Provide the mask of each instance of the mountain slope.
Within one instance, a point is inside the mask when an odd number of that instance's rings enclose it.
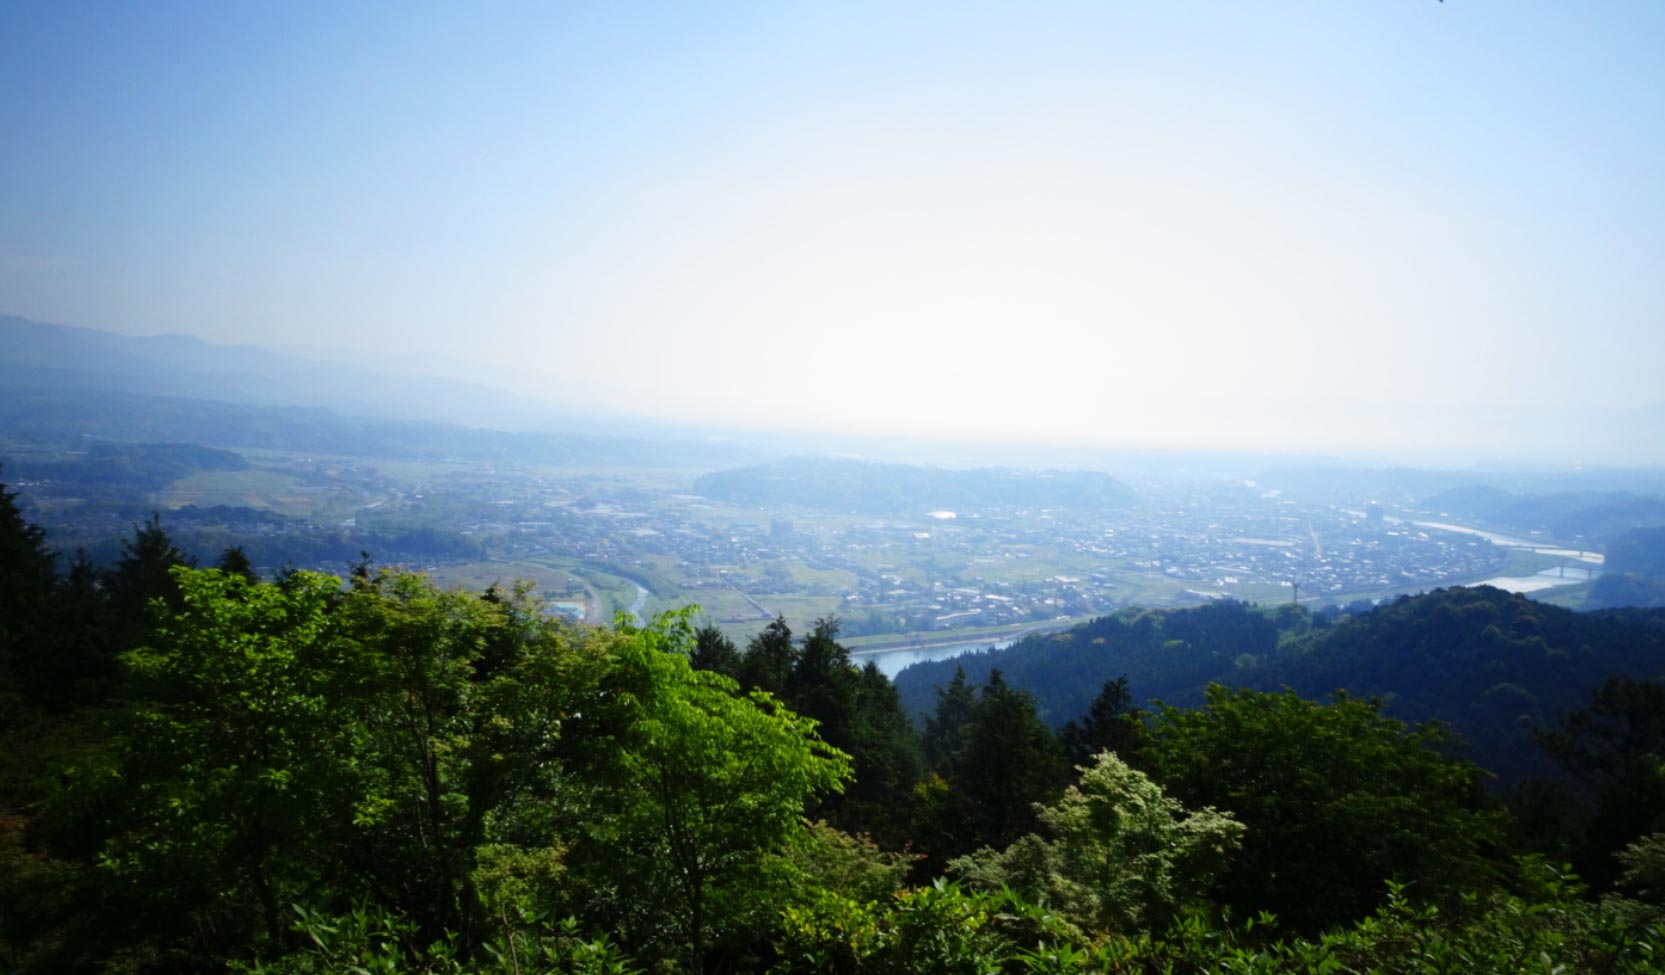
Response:
[[[0,316],[0,385],[16,389],[85,390],[206,399],[252,405],[321,407],[348,414],[514,428],[545,421],[564,412],[555,404],[532,400],[479,384],[389,372],[368,361],[357,365],[325,361],[252,347],[219,345],[182,335],[135,337],[91,329],[38,322],[13,316]]]
[[[896,680],[905,704],[916,714],[934,705],[934,691],[960,664],[975,681],[997,666],[1011,685],[1034,694],[1044,714],[1055,726],[1083,714],[1102,683],[1125,673],[1138,699],[1197,705],[1208,682],[1270,690],[1286,686],[1309,698],[1325,698],[1338,690],[1382,700],[1389,714],[1409,721],[1446,720],[1469,744],[1471,757],[1507,781],[1552,771],[1533,744],[1532,730],[1588,703],[1590,691],[1607,677],[1665,678],[1665,611],[1621,611],[1581,614],[1488,587],[1447,589],[1399,599],[1356,618],[1329,625],[1293,607],[1262,610],[1239,603],[1219,603],[1182,611],[1126,611],[1060,633],[1030,637],[1002,651],[908,667]]]

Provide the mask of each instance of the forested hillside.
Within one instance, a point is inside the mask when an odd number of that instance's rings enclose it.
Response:
[[[927,712],[935,691],[959,668],[978,681],[997,667],[1010,684],[1034,695],[1042,714],[1056,727],[1084,712],[1102,683],[1125,675],[1137,699],[1194,707],[1210,683],[1272,691],[1287,687],[1304,696],[1321,699],[1337,691],[1382,701],[1385,712],[1407,721],[1439,720],[1448,723],[1466,744],[1466,754],[1510,783],[1552,771],[1534,740],[1534,730],[1583,705],[1605,679],[1619,677],[1655,679],[1665,676],[1665,612],[1629,610],[1584,614],[1535,602],[1522,595],[1484,587],[1447,589],[1399,599],[1350,617],[1316,614],[1291,606],[1261,608],[1226,600],[1179,611],[1127,610],[1060,633],[1032,636],[1008,648],[956,660],[915,665],[898,676],[898,688],[910,714]]]
[[[1665,527],[1631,529],[1617,538],[1608,546],[1606,562],[1603,573],[1592,586],[1587,599],[1589,608],[1605,608],[1631,606],[1648,607],[1665,607]]]
[[[445,593],[418,575],[361,566],[346,579],[304,571],[259,579],[236,548],[196,569],[155,520],[139,526],[109,566],[74,558],[65,573],[3,488],[0,495],[0,958],[17,972],[527,973],[1053,973],[1654,971],[1665,942],[1665,781],[1665,683],[1615,680],[1543,734],[1545,750],[1582,781],[1579,791],[1544,784],[1503,804],[1439,725],[1407,725],[1363,698],[1207,687],[1186,707],[1140,708],[1127,681],[1099,681],[1059,734],[1047,725],[1034,697],[997,669],[973,681],[961,671],[937,690],[916,729],[891,682],[873,666],[855,668],[830,617],[799,637],[779,619],[742,648],[684,610],[642,627],[588,628],[559,621],[525,588]],[[1106,654],[1138,632],[1138,659],[1225,660],[1247,673],[1267,662],[1364,655],[1369,633],[1453,629],[1443,614],[1484,616],[1495,595],[1482,592],[1399,606],[1326,629],[1303,613],[1264,613],[1241,606],[1103,620],[1054,645]],[[1567,619],[1503,602],[1477,655],[1554,659]],[[1612,640],[1654,631],[1648,616],[1602,618]],[[1569,855],[1586,865],[1601,900],[1558,863]],[[1605,637],[1579,660],[1609,660]],[[1198,665],[1175,682],[1207,679]]]

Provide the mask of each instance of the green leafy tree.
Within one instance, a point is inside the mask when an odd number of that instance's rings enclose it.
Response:
[[[98,857],[130,902],[149,904],[148,920],[161,932],[191,933],[205,952],[218,955],[256,936],[281,944],[289,927],[289,903],[314,889],[335,840],[351,828],[357,791],[346,728],[342,674],[354,651],[329,612],[339,590],[333,577],[298,573],[287,589],[249,585],[245,579],[216,572],[175,571],[179,609],[157,626],[149,643],[122,656],[136,703],[123,717],[110,748],[70,774],[75,791],[65,797],[75,815],[101,817]]]
[[[1231,690],[1215,685],[1207,689],[1207,707],[1193,711],[1163,706],[1153,723],[1144,754],[1154,779],[1187,807],[1212,806],[1229,812],[1248,829],[1241,852],[1219,886],[1223,900],[1246,915],[1268,909],[1297,930],[1312,931],[1362,917],[1380,904],[1389,880],[1415,884],[1422,896],[1435,897],[1484,888],[1494,877],[1504,818],[1485,793],[1485,772],[1472,764],[1447,757],[1455,741],[1439,726],[1410,727],[1380,714],[1376,704],[1339,694],[1328,705],[1307,701],[1293,694]]]
[[[134,935],[211,958],[257,943],[281,947],[289,936],[289,903],[332,904],[369,896],[431,938],[454,936],[466,953],[490,931],[477,881],[480,850],[507,845],[534,851],[524,861],[552,875],[562,833],[577,831],[564,764],[580,753],[566,732],[608,665],[612,634],[566,628],[542,615],[523,591],[492,599],[440,592],[419,577],[393,572],[357,579],[345,593],[335,577],[295,571],[278,584],[252,584],[239,575],[176,568],[181,605],[161,620],[146,646],[125,656],[131,706],[109,747],[72,773],[54,815],[59,850],[105,863],[116,899],[136,905],[128,914],[154,921]]]
[[[618,646],[619,681],[608,723],[619,730],[605,768],[616,805],[595,827],[602,852],[612,851],[615,878],[635,876],[634,896],[671,912],[690,969],[703,972],[712,938],[736,934],[735,922],[748,906],[747,888],[754,883],[765,854],[781,851],[803,828],[803,806],[814,794],[840,789],[850,773],[847,757],[818,739],[813,721],[792,713],[766,692],[742,693],[735,682],[719,674],[692,669],[679,647],[686,637],[684,620],[669,616]]]
[[[953,862],[951,869],[979,887],[996,890],[1009,886],[1056,910],[1083,932],[1163,931],[1181,908],[1200,900],[1241,843],[1244,827],[1229,816],[1211,808],[1189,811],[1143,774],[1106,750],[1081,769],[1081,779],[1055,803],[1037,810],[1042,833],[1028,835],[1003,851],[984,850]]]

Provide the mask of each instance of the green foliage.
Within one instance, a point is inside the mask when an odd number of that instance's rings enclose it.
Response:
[[[1183,907],[1197,904],[1242,841],[1243,825],[1210,807],[1190,812],[1147,777],[1107,751],[1099,754],[1057,803],[1038,810],[1043,836],[1027,836],[998,854],[988,850],[952,862],[949,869],[982,887],[998,890],[1010,886],[1049,906],[1083,932],[1163,930]]]
[[[416,924],[369,903],[359,903],[343,914],[329,915],[297,906],[293,930],[302,937],[303,949],[270,960],[234,966],[234,970],[249,975],[518,975],[530,971],[555,975],[641,975],[626,953],[606,937],[586,938],[571,917],[553,924],[503,912],[503,925],[476,959],[468,959],[453,937],[423,944]]]
[[[1313,931],[1363,916],[1378,904],[1387,881],[1414,882],[1425,897],[1447,897],[1464,890],[1485,889],[1497,873],[1494,854],[1502,839],[1504,818],[1484,794],[1484,773],[1472,764],[1447,758],[1452,736],[1437,726],[1410,728],[1380,714],[1377,705],[1339,694],[1330,705],[1305,701],[1291,692],[1272,694],[1210,687],[1207,708],[1191,711],[1164,706],[1152,726],[1145,754],[1154,778],[1188,807],[1214,806],[1231,813],[1248,829],[1241,853],[1218,890],[1225,903],[1242,912],[1271,911],[1296,930]]]
[[[713,671],[738,679],[741,662],[740,653],[732,641],[713,625],[708,624],[695,631],[695,644],[689,660],[696,669]]]
[[[1665,906],[1665,833],[1652,833],[1633,842],[1616,855],[1623,868],[1619,880],[1620,886],[1640,900],[1656,905]]]
[[[1276,653],[1281,633],[1272,616],[1243,602],[1222,600],[1183,610],[1128,609],[1061,632],[1033,635],[1001,650],[962,659],[916,664],[897,678],[906,705],[914,714],[927,712],[930,688],[947,683],[954,668],[963,666],[972,681],[983,680],[990,670],[999,668],[1008,682],[1035,695],[1038,709],[1053,727],[1087,714],[1107,683],[1125,676],[1142,697],[1153,696],[1176,703],[1200,702],[1204,685],[1235,671],[1235,659],[1245,653],[1264,659]]]
[[[884,900],[902,890],[910,860],[909,856],[885,851],[866,836],[853,836],[823,822],[816,822],[794,836],[779,858],[791,876],[799,898],[829,893],[863,902]]]
[[[799,652],[794,644],[791,631],[784,618],[778,616],[750,641],[741,663],[738,679],[742,686],[775,694],[783,693],[798,662]]]
[[[299,571],[262,584],[235,558],[223,570],[190,570],[155,519],[135,532],[126,565],[109,578],[129,616],[111,613],[87,559],[56,577],[37,534],[0,489],[0,574],[45,600],[25,617],[0,617],[13,705],[0,770],[0,968],[22,972],[581,973],[744,971],[885,973],[1540,972],[1640,973],[1660,968],[1660,835],[1624,835],[1620,895],[1594,900],[1570,875],[1530,860],[1501,870],[1501,815],[1484,800],[1478,768],[1448,758],[1452,738],[1435,727],[1408,728],[1345,695],[1324,706],[1286,694],[1210,689],[1203,711],[1163,708],[1143,731],[1125,681],[1104,685],[1075,743],[1120,736],[1122,754],[1097,756],[1069,791],[1062,750],[1030,699],[995,672],[979,690],[961,674],[942,691],[924,741],[934,772],[920,779],[918,748],[884,675],[852,666],[828,618],[797,646],[781,621],[752,663],[784,698],[689,663],[700,642],[686,612],[609,633],[548,619],[525,588],[449,594],[408,573],[364,571],[349,581]],[[1636,831],[1658,830],[1657,688],[1615,683],[1546,739],[1590,785],[1593,808],[1636,811]],[[1530,658],[1557,618],[1486,595],[1426,603],[1455,632],[1494,627]],[[1125,614],[1113,626],[1180,655],[1227,632],[1252,637],[1266,627],[1230,606],[1193,617]],[[935,858],[997,846],[957,865],[966,883],[903,887],[917,854],[885,852],[910,841]],[[119,694],[91,677],[130,631],[143,639],[123,656]],[[1534,830],[1566,843],[1572,827],[1547,792]],[[46,802],[33,782],[50,761],[63,761]],[[1538,692],[1494,679],[1498,700]],[[1282,613],[1276,627],[1304,627],[1304,614]],[[1250,920],[1222,924],[1222,905]]]
[[[1311,622],[1307,615],[1225,601],[1184,610],[1125,610],[1064,632],[1031,636],[1005,649],[958,660],[915,665],[897,677],[897,685],[910,714],[925,714],[931,710],[933,689],[948,683],[956,666],[963,665],[974,684],[991,668],[999,668],[1010,685],[1034,694],[1039,712],[1055,728],[1086,713],[1104,682],[1125,674],[1142,703],[1155,698],[1180,707],[1201,707],[1209,682],[1273,692],[1286,687],[1307,698],[1322,699],[1343,688],[1354,696],[1381,699],[1388,714],[1408,722],[1445,721],[1467,743],[1468,755],[1508,785],[1555,771],[1534,742],[1533,729],[1585,704],[1591,690],[1609,677],[1654,678],[1665,672],[1665,631],[1654,612],[1577,613],[1487,587],[1445,589],[1393,601],[1297,637]],[[1245,653],[1254,659],[1251,667],[1238,666]]]
[[[342,732],[349,724],[341,671],[355,655],[328,612],[339,588],[333,577],[298,575],[287,589],[251,586],[239,576],[181,570],[175,576],[181,608],[156,628],[151,644],[123,655],[137,704],[122,717],[109,749],[69,773],[72,790],[59,800],[67,816],[102,839],[96,859],[128,896],[150,900],[200,931],[216,933],[208,950],[221,951],[245,937],[252,922],[273,939],[282,935],[287,902],[310,888],[333,840],[350,827],[357,775]]]
[[[992,975],[1010,970],[1021,946],[1050,939],[1067,940],[1070,936],[1056,918],[1010,892],[972,892],[940,879],[933,885],[905,892],[886,902],[861,902],[829,893],[810,906],[785,908],[777,943],[778,961],[770,970],[775,975],[819,973],[872,973],[876,975],[909,975],[928,972],[949,975]]]
[[[1135,759],[1141,746],[1144,732],[1144,712],[1137,707],[1127,676],[1121,675],[1114,680],[1106,681],[1080,721],[1071,720],[1060,730],[1060,739],[1073,762],[1078,765],[1087,764],[1101,751],[1108,750],[1130,761]]]
[[[1564,716],[1554,728],[1540,729],[1538,739],[1548,753],[1578,781],[1589,810],[1584,826],[1585,842],[1575,862],[1596,885],[1606,887],[1616,875],[1612,855],[1642,835],[1665,829],[1665,683],[1657,681],[1610,679],[1594,690],[1589,706]]]
[[[194,566],[195,561],[176,547],[162,526],[159,514],[153,513],[150,519],[141,525],[135,525],[133,537],[122,544],[123,554],[103,580],[114,610],[129,634],[143,634],[154,601],[161,600],[172,610],[180,606],[180,592],[171,571],[178,566]]]
[[[916,836],[939,870],[950,859],[981,847],[1005,847],[1035,828],[1035,805],[1055,798],[1069,781],[1069,766],[1061,744],[1037,715],[1032,697],[1009,687],[997,670],[974,698],[961,672],[939,695],[938,713],[927,721],[925,743],[939,787],[923,787]]]
[[[569,628],[541,616],[524,591],[480,597],[439,592],[419,577],[392,572],[356,577],[345,592],[336,578],[297,571],[268,586],[215,570],[178,570],[179,607],[159,623],[149,644],[125,657],[134,707],[120,720],[110,747],[68,772],[51,817],[57,850],[97,860],[114,894],[152,924],[144,935],[201,957],[233,956],[254,944],[279,953],[293,946],[287,918],[291,901],[327,911],[345,898],[369,898],[430,942],[454,936],[460,957],[477,958],[510,908],[547,917],[560,904],[590,909],[593,923],[631,933],[642,952],[700,957],[710,929],[731,933],[745,909],[745,881],[801,831],[804,803],[815,791],[837,789],[849,773],[846,758],[817,739],[813,725],[760,692],[744,696],[727,677],[693,671],[678,650],[687,628],[680,617],[616,634]],[[569,857],[584,868],[579,880],[615,897],[566,893]]]
[[[53,594],[57,582],[53,554],[45,547],[45,531],[25,520],[16,503],[17,495],[0,482],[0,726],[15,720],[26,699],[34,696],[30,672],[39,670],[39,662],[28,659],[41,649],[39,612]]]
[[[29,598],[42,599],[56,581],[53,553],[45,545],[46,531],[24,519],[16,501],[18,494],[6,490],[6,485],[0,482],[0,611],[0,627],[13,626],[25,619],[32,608]]]
[[[736,911],[712,910],[737,900],[748,883],[756,882],[763,855],[783,849],[801,827],[803,806],[815,793],[840,789],[850,773],[847,756],[818,739],[813,721],[790,712],[764,690],[742,694],[735,682],[717,673],[693,670],[678,649],[688,636],[687,615],[665,616],[618,648],[617,688],[610,702],[602,703],[608,726],[617,729],[598,767],[611,791],[611,801],[590,831],[605,850],[627,851],[628,897],[667,912],[694,971],[703,971],[708,943],[736,933]],[[652,942],[664,937],[647,933],[664,920],[657,912],[635,922],[638,939]]]
[[[1519,871],[1528,889],[1521,895],[1468,896],[1445,909],[1414,899],[1405,886],[1389,885],[1380,907],[1354,924],[1311,937],[1271,937],[1277,920],[1264,914],[1236,926],[1216,926],[1195,915],[1184,915],[1160,932],[1086,937],[1059,925],[1058,919],[1007,891],[977,893],[942,884],[883,903],[860,904],[840,897],[784,912],[777,973],[921,973],[942,971],[1034,975],[1341,975],[1367,972],[1382,975],[1642,975],[1659,971],[1665,944],[1665,925],[1637,918],[1623,903],[1583,900],[1581,887],[1566,874],[1530,860]]]

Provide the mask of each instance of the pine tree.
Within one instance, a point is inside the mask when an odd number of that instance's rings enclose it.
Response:
[[[16,705],[19,696],[26,699],[34,696],[29,673],[35,660],[45,652],[41,642],[56,582],[54,555],[45,547],[45,531],[24,518],[16,503],[17,495],[0,482],[0,692],[13,699],[9,704]]]
[[[690,656],[690,663],[695,669],[712,671],[738,680],[742,660],[741,655],[734,643],[714,625],[708,624],[696,630],[693,651]]]
[[[161,525],[159,514],[155,513],[143,525],[135,525],[133,538],[123,541],[123,556],[107,574],[105,584],[123,645],[129,644],[148,629],[152,600],[162,600],[175,609],[179,606],[180,592],[170,573],[175,566],[195,567],[195,561],[175,546]]]
[[[784,618],[778,616],[750,641],[741,664],[739,681],[744,686],[769,692],[778,696],[784,693],[789,678],[796,666],[798,653],[793,641],[792,633]]]
[[[1135,764],[1143,735],[1143,713],[1135,704],[1126,674],[1105,683],[1083,719],[1069,721],[1059,734],[1073,765],[1086,765],[1100,752],[1109,750],[1129,764]]]

